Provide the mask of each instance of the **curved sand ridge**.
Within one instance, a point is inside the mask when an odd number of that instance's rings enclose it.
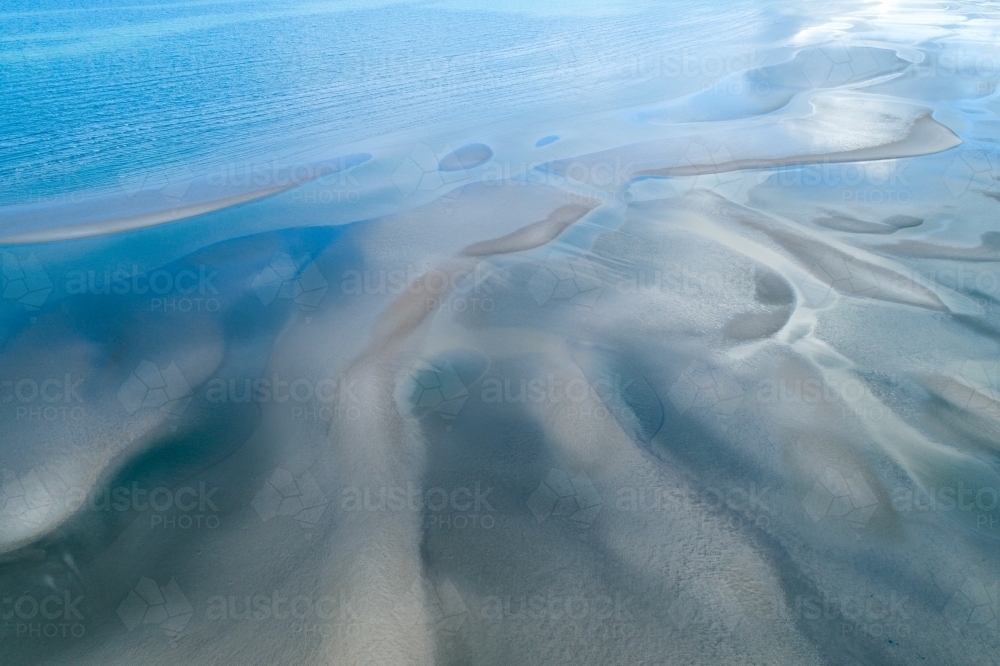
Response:
[[[829,229],[851,233],[887,235],[902,229],[912,228],[924,223],[921,218],[905,215],[895,215],[887,217],[878,222],[874,222],[832,212],[830,214],[815,218],[811,221],[817,225]]]
[[[103,197],[54,208],[29,208],[19,213],[8,213],[10,223],[16,227],[26,227],[32,230],[0,236],[0,244],[13,245],[51,242],[109,235],[168,223],[255,201],[279,194],[314,180],[345,171],[368,161],[372,156],[366,152],[344,156],[335,160],[303,165],[291,169],[281,183],[270,187],[246,191],[242,183],[226,183],[227,177],[223,176],[221,185],[213,182],[217,178],[212,176],[193,178],[179,184],[185,195],[168,208],[162,209],[164,199],[159,190],[141,190],[130,194],[126,200],[120,197]],[[120,216],[120,210],[130,208],[141,210],[135,214]],[[52,220],[69,219],[69,223],[52,226]],[[90,221],[76,222],[81,219]]]
[[[950,129],[932,119],[926,109],[904,103],[831,95],[813,97],[813,113],[802,118],[785,119],[735,130],[725,130],[632,144],[615,149],[547,163],[544,167],[569,179],[603,189],[621,190],[634,178],[651,176],[683,177],[736,171],[824,163],[880,160],[931,154],[950,149],[963,143]]]
[[[741,230],[750,230],[762,233],[795,260],[819,281],[843,295],[881,300],[940,311],[950,311],[937,294],[914,275],[903,270],[885,265],[883,261],[861,250],[815,236],[777,219],[729,201],[706,190],[697,190],[677,200],[667,200],[667,205],[687,210]]]
[[[962,247],[945,245],[929,242],[912,240],[899,242],[895,244],[875,246],[875,250],[881,253],[905,257],[911,257],[945,259],[974,262],[993,262],[1000,261],[1000,232],[983,232],[979,245],[974,247]]]

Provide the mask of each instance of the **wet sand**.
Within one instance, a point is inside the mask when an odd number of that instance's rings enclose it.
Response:
[[[712,81],[742,84],[713,91],[666,73],[641,83],[665,93],[652,101],[624,88],[617,112],[562,106],[561,111],[373,145],[367,161],[293,187],[131,216],[83,206],[102,220],[44,226],[42,211],[4,239],[0,408],[6,444],[0,451],[0,588],[69,612],[66,634],[53,636],[27,600],[0,624],[0,661],[21,664],[589,664],[977,664],[995,658],[1000,420],[1000,295],[991,162],[980,160],[996,110],[975,76],[923,76],[938,49],[953,57],[989,32],[971,9],[904,5],[890,11],[865,6],[798,32]],[[587,61],[556,53],[552,74],[582,81]],[[359,199],[319,201],[342,184]]]

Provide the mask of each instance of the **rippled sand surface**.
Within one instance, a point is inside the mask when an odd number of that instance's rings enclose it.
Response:
[[[909,2],[813,7],[775,2],[711,6],[608,3],[478,6],[451,2],[344,6],[183,3],[127,6],[14,7],[2,10],[0,86],[15,112],[0,136],[0,664],[181,664],[991,664],[1000,658],[1000,233],[995,216],[1000,198],[1000,18],[991,4]]]

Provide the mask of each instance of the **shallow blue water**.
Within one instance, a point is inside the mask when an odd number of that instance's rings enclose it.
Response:
[[[680,2],[605,8],[589,17],[568,3],[540,9],[515,5],[472,11],[470,7],[414,3],[335,6],[305,2],[148,2],[120,6],[96,2],[51,3],[48,8],[19,0],[2,6],[0,45],[0,205],[57,202],[80,191],[125,189],[148,170],[201,174],[229,163],[274,158],[331,157],[343,146],[394,132],[500,119],[534,108],[571,101],[576,110],[614,108],[631,86],[683,64],[709,42],[721,51],[735,49],[747,59],[756,42],[790,33],[802,19],[754,2],[726,3],[724,7]],[[672,79],[678,90],[719,73],[695,69]]]

